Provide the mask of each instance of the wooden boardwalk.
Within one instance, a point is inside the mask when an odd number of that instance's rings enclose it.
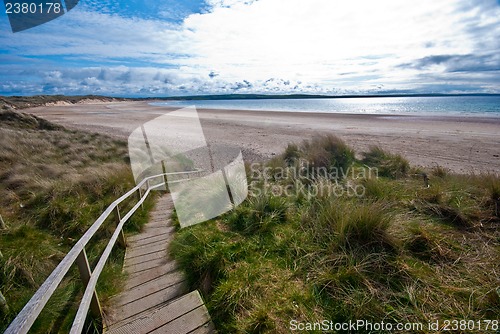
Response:
[[[171,223],[170,216],[173,206],[170,195],[166,195],[159,198],[148,222],[141,233],[127,239],[127,248],[124,264],[124,269],[128,275],[124,291],[120,294],[112,298],[110,310],[105,318],[106,333],[117,334],[175,333],[182,334],[191,333],[196,334],[213,333],[213,326],[210,317],[198,291],[188,292],[184,276],[173,259],[168,255],[166,250],[173,237],[174,229]]]

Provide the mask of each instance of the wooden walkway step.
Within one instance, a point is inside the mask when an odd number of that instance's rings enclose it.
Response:
[[[128,275],[124,291],[118,295],[112,298],[110,310],[105,317],[106,333],[115,334],[136,334],[159,333],[193,334],[212,333],[214,329],[208,312],[198,291],[188,292],[184,276],[173,259],[167,253],[168,244],[173,239],[174,228],[171,223],[170,216],[173,206],[170,195],[166,195],[159,198],[149,220],[140,234],[128,238],[124,264],[124,270]]]

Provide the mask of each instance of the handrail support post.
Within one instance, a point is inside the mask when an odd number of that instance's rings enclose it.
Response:
[[[122,248],[126,248],[127,244],[126,239],[122,228],[120,231],[120,233],[118,238],[118,242],[119,244]],[[116,207],[116,221],[117,227],[120,223],[121,219],[120,211],[118,205]]]
[[[163,177],[163,181],[165,186],[165,190],[168,191],[168,187],[167,172],[165,164],[165,162],[166,161],[162,160],[162,165]]]
[[[142,200],[142,190],[140,186],[138,187],[139,201]],[[143,204],[142,202],[141,205],[141,209],[144,209]]]
[[[85,288],[87,286],[89,281],[92,274],[85,249],[85,247],[81,252],[76,259],[76,263],[78,267],[80,274],[81,279]],[[98,319],[102,319],[102,310],[96,291],[94,291],[90,306],[90,309],[92,316]]]

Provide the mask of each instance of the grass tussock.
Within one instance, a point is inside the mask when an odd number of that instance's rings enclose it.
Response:
[[[128,163],[126,143],[101,135],[68,130],[39,118],[9,110],[2,110],[0,116],[0,212],[7,228],[0,231],[0,289],[10,309],[0,315],[0,331],[5,328],[78,239],[99,216],[105,208],[134,185]],[[32,333],[63,333],[68,331],[82,287],[77,278],[77,270],[73,268],[48,304],[35,324]],[[116,249],[103,274],[107,283],[100,283],[98,290],[103,302],[120,287],[121,259],[123,255]],[[115,226],[112,216],[93,239],[86,250],[92,266],[96,263],[97,257],[104,248]],[[146,213],[135,215],[127,227],[129,231],[138,230],[146,220]],[[124,203],[120,209],[124,212],[131,207],[132,203]],[[149,200],[145,207],[152,206]]]
[[[368,152],[363,153],[364,157],[362,161],[364,163],[367,165],[378,168],[379,175],[384,177],[397,178],[405,177],[408,173],[410,169],[409,162],[399,154],[393,154],[385,151],[381,148],[377,146],[372,146]]]
[[[203,291],[211,315],[220,333],[289,333],[290,321],[311,322],[326,319],[338,322],[361,319],[390,322],[427,322],[431,319],[493,319],[500,313],[499,286],[497,274],[500,270],[500,225],[496,217],[499,177],[494,175],[456,175],[448,171],[420,170],[427,174],[429,187],[410,173],[410,167],[404,158],[373,147],[361,161],[354,159],[354,152],[333,136],[313,139],[301,145],[289,145],[283,154],[267,164],[269,174],[254,184],[258,189],[239,207],[217,219],[179,231],[170,250],[188,274],[190,285]],[[285,173],[290,169],[307,163],[325,166],[367,166],[379,168],[379,177],[350,174],[331,179],[311,178],[312,173],[305,173],[303,178]],[[365,190],[358,197],[318,191],[332,185],[347,187],[361,187]],[[273,191],[290,185],[297,186],[299,193]]]
[[[447,168],[438,165],[434,167],[431,172],[432,175],[437,177],[442,178],[446,177],[450,172]]]
[[[301,146],[302,157],[309,163],[311,167],[320,168],[329,168],[333,167],[345,170],[351,165],[354,160],[354,151],[350,148],[347,145],[344,141],[337,137],[332,135],[326,135],[324,136],[317,136],[308,141],[309,140],[304,141]]]

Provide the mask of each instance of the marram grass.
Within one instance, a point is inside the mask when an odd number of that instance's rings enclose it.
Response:
[[[77,131],[72,131],[30,115],[6,110],[0,112],[0,213],[6,225],[6,229],[0,231],[0,290],[7,302],[8,310],[0,310],[0,331],[4,330],[64,256],[86,230],[100,215],[108,205],[135,185],[128,164],[126,143],[101,135]],[[76,268],[72,268],[44,309],[32,329],[32,333],[68,333],[82,293],[82,288]],[[122,282],[121,269],[123,251],[116,248],[103,272],[97,290],[104,307],[109,297],[117,292]],[[116,223],[112,215],[91,241],[86,250],[92,267],[107,243]],[[138,212],[126,226],[126,231],[137,231],[146,222],[147,210],[153,203],[149,200],[145,204],[146,210]],[[120,208],[122,213],[131,208],[132,203],[124,203]],[[87,328],[91,331],[100,326],[89,321]]]
[[[438,319],[469,319],[474,320],[497,319],[500,312],[500,220],[498,216],[498,191],[499,177],[495,175],[457,175],[445,170],[413,170],[403,157],[386,152],[380,148],[372,148],[361,162],[356,160],[341,139],[329,137],[310,140],[326,147],[314,147],[314,154],[305,151],[310,145],[290,145],[282,156],[277,156],[269,165],[273,171],[293,166],[306,157],[312,157],[317,163],[338,164],[342,161],[359,166],[365,164],[380,170],[379,178],[335,180],[331,182],[360,185],[367,191],[360,197],[310,196],[306,194],[274,195],[270,192],[255,192],[240,206],[219,218],[179,231],[170,250],[188,274],[191,287],[201,290],[217,328],[220,333],[290,333],[290,321],[315,322],[324,319],[339,322],[363,319],[373,321],[426,323]],[[256,184],[260,187],[266,182],[279,186],[300,182],[307,185],[300,189],[312,189],[316,181],[273,178]],[[333,152],[327,160],[317,156],[319,151]],[[336,152],[345,152],[346,160],[334,159]],[[427,173],[429,188],[423,180],[422,173]]]

